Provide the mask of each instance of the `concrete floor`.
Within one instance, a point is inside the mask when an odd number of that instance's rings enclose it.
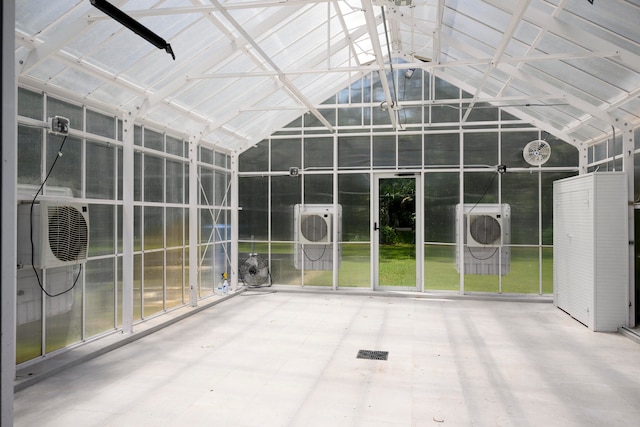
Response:
[[[357,295],[334,293],[247,292],[137,341],[37,383],[15,394],[15,426],[368,426],[640,426],[640,344],[618,334],[594,333],[549,303],[534,303]],[[356,359],[359,349],[389,351],[387,361]]]

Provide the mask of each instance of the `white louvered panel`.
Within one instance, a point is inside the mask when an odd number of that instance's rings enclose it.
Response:
[[[599,174],[595,180],[595,222],[597,226],[595,230],[595,255],[597,260],[595,272],[595,298],[596,304],[594,324],[596,330],[607,331],[614,331],[626,323],[627,316],[628,250],[627,194],[627,177],[623,174]]]
[[[626,202],[626,176],[620,172],[582,175],[554,182],[554,304],[595,331],[613,331],[625,324],[626,314],[625,298],[628,280],[627,255],[628,246]]]

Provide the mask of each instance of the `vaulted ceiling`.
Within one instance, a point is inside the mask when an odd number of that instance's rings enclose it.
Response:
[[[510,112],[571,143],[592,144],[608,137],[614,124],[640,125],[640,1],[632,0],[118,0],[109,2],[165,40],[176,57],[160,50],[92,5],[90,0],[16,0],[16,64],[19,83],[117,114],[133,114],[139,122],[180,133],[186,138],[214,144],[230,151],[242,152],[303,113],[315,114],[329,129],[334,129],[318,111],[318,104],[370,71],[389,71],[389,55],[400,62],[393,66],[400,69],[420,68],[469,92],[468,107],[487,102],[506,108]]]

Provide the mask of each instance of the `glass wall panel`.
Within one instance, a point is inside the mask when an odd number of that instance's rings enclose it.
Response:
[[[459,99],[461,95],[460,94],[460,90],[455,86],[437,77],[434,77],[434,99],[442,100],[443,99]]]
[[[184,245],[184,230],[185,214],[184,216],[185,208],[178,208],[166,207],[166,246],[170,248],[173,247],[180,247]]]
[[[201,298],[213,294],[217,283],[214,270],[214,258],[215,252],[213,244],[200,245],[199,268],[199,279],[198,296]]]
[[[86,146],[86,197],[100,199],[115,199],[115,148],[105,144],[87,141]]]
[[[502,181],[502,202],[510,205],[511,214],[510,218],[511,244],[525,244],[538,245],[539,230],[538,187],[539,173],[509,173],[501,175]]]
[[[333,137],[329,138],[304,138],[304,169],[313,168],[333,167]]]
[[[471,110],[467,119],[467,123],[471,122],[490,121],[498,121],[499,117],[499,110],[498,108],[486,103],[476,103]],[[469,104],[465,104],[465,115]]]
[[[524,147],[531,141],[538,139],[538,131],[534,132],[502,132],[501,137],[501,164],[507,165],[508,168],[523,167],[531,167],[524,159],[523,154]]]
[[[546,137],[544,138],[550,145],[552,154],[544,166],[546,167],[573,166],[577,166],[579,161],[579,153],[577,148],[573,146],[555,138]]]
[[[459,203],[459,173],[433,172],[435,173],[426,173],[424,177],[424,203],[425,241],[432,243],[436,242],[441,243],[456,243],[456,207]],[[433,249],[435,254],[436,249],[435,246]]]
[[[215,199],[214,201],[216,206],[229,206],[230,203],[228,191],[229,182],[228,179],[228,174],[216,171],[215,174]]]
[[[206,148],[201,146],[200,149],[199,153],[200,153],[199,161],[205,163],[213,165],[214,160],[213,155],[213,150],[209,149]]]
[[[428,110],[426,107],[424,111],[425,117],[425,123],[431,123],[435,124],[442,123],[458,123],[461,118],[460,114],[461,114],[458,104],[443,104],[439,105],[432,105],[430,108],[430,119],[428,115]]]
[[[38,285],[36,277],[32,269],[29,268],[17,269],[16,319],[16,363],[18,364],[40,356],[42,353],[42,292]]]
[[[333,203],[333,175],[304,175],[304,204],[329,204]]]
[[[114,258],[105,258],[107,259],[91,260],[86,263],[86,271],[85,275],[86,279],[86,295],[85,299],[86,303],[86,324],[85,329],[87,338],[115,328],[115,287]]]
[[[449,133],[447,134],[425,134],[424,139],[424,160],[425,166],[441,166],[458,167],[460,164],[460,133]]]
[[[299,177],[281,176],[275,176],[271,178],[271,196],[272,200],[271,209],[271,239],[277,241],[294,241],[293,231],[294,217],[294,205],[301,203],[301,181]]]
[[[160,133],[144,128],[144,147],[152,149],[159,151],[164,151],[164,136]]]
[[[338,274],[338,287],[358,287],[369,288],[371,283],[370,264],[370,243],[341,243],[342,256]]]
[[[42,93],[35,92],[22,88],[18,88],[18,102],[17,109],[18,115],[39,120],[43,120],[43,111],[44,105],[43,101],[44,97]]]
[[[185,163],[173,161],[166,159],[166,203],[184,203],[184,198],[185,182],[186,178],[185,173]]]
[[[425,290],[443,290],[458,291],[460,288],[460,275],[456,267],[457,249],[453,244],[449,245],[427,244],[424,249],[424,286]]]
[[[301,155],[302,151],[300,139],[287,139],[283,140],[271,140],[271,170],[276,171],[288,171],[290,167],[301,167]]]
[[[123,200],[123,151],[122,147],[117,147],[117,172],[116,176],[117,182],[117,200]]]
[[[395,135],[373,135],[373,167],[389,167],[394,168],[396,164],[396,140]]]
[[[499,275],[466,274],[465,273],[464,280],[465,280],[464,285],[465,292],[480,292],[499,293]],[[469,248],[465,246],[465,250],[469,251]]]
[[[42,148],[43,134],[43,130],[35,128],[23,126],[18,126],[18,149],[17,180],[19,184],[30,184],[34,186],[33,192],[33,196],[41,183]]]
[[[226,245],[218,243],[214,247],[214,276],[216,280],[216,285],[222,278],[222,273],[226,272],[229,273],[229,270],[225,267],[227,267],[227,260],[230,256],[226,251]]]
[[[239,177],[239,205],[242,209],[239,212],[239,238],[242,240],[247,240],[253,237],[258,240],[268,240],[268,212],[269,184],[269,177]]]
[[[423,110],[421,106],[415,107],[407,106],[409,107],[403,107],[398,113],[398,121],[401,126],[407,125],[418,124],[422,124],[423,120]]]
[[[180,139],[167,136],[166,135],[166,152],[169,154],[178,155],[176,156],[186,157],[185,152],[185,143]]]
[[[133,298],[134,316],[134,320],[141,320],[142,318],[143,291],[142,280],[143,271],[142,260],[142,254],[134,254],[134,272],[133,289],[134,293]]]
[[[339,175],[338,180],[339,202],[342,206],[343,219],[342,226],[342,236],[343,242],[355,242],[353,241],[365,242],[370,240],[370,231],[371,227],[370,216],[370,174],[347,174]]]
[[[142,185],[143,181],[142,178],[143,174],[142,161],[142,153],[138,152],[134,152],[134,201],[142,201]]]
[[[539,261],[539,247],[510,247],[510,269],[509,274],[502,276],[502,292],[509,293],[538,294],[540,286]]]
[[[164,202],[164,190],[163,186],[164,180],[164,160],[160,157],[145,155],[144,158],[144,200],[148,202]]]
[[[55,187],[55,194],[76,197],[81,197],[82,179],[82,140],[69,136],[62,137],[54,134],[47,134],[47,171],[49,171],[54,161],[56,162],[47,182],[47,187],[51,192]],[[59,156],[61,150],[63,155]]]
[[[464,134],[464,165],[471,167],[480,167],[487,166],[495,168],[498,163],[498,132],[490,132],[474,133],[468,132]]]
[[[225,168],[229,168],[230,167],[229,162],[229,156],[225,154],[217,152],[215,152],[215,165],[219,167]]]
[[[142,250],[142,239],[143,235],[142,228],[142,206],[134,206],[134,251],[138,251]]]
[[[146,318],[163,310],[164,308],[164,251],[157,251],[155,252],[146,252],[144,255],[144,286],[143,290],[144,308],[144,317]]]
[[[213,243],[215,240],[214,218],[213,209],[200,209],[200,243]]]
[[[202,167],[200,168],[199,183],[199,189],[200,205],[211,205],[215,203],[214,196],[214,172],[210,169]]]
[[[116,327],[120,328],[123,324],[122,318],[123,310],[123,256],[119,256],[115,258],[116,262],[116,309],[115,313],[116,317]],[[135,288],[134,290],[134,296],[135,294]]]
[[[303,116],[304,122],[304,126],[308,128],[311,127],[320,127],[325,128],[325,126],[314,114],[308,113]],[[319,110],[321,115],[332,125],[336,125],[336,110],[333,108],[329,109],[323,108]]]
[[[163,207],[154,207],[146,206],[144,209],[144,250],[160,249],[164,248],[164,232],[163,211]]]
[[[371,165],[370,156],[371,151],[370,144],[370,136],[353,136],[349,137],[338,137],[338,165],[340,168],[367,167]]]
[[[422,135],[400,135],[398,138],[398,167],[411,167],[413,168],[422,166],[422,160],[423,156],[422,151]]]
[[[338,126],[361,126],[363,118],[363,112],[362,108],[343,108],[338,108]]]
[[[553,247],[542,247],[542,294],[553,294]]]
[[[269,171],[269,145],[268,141],[263,141],[253,147],[241,153],[239,157],[239,168],[240,172],[252,172]]]
[[[472,204],[498,203],[498,185],[497,172],[493,171],[491,172],[487,172],[473,173],[469,172],[464,175],[464,204]]]
[[[115,206],[111,205],[99,205],[93,204],[89,206],[89,256],[109,255],[115,253],[115,211],[114,213]]]
[[[168,250],[166,252],[167,263],[166,268],[166,308],[172,308],[183,304],[183,273],[184,269],[183,262],[183,248]]]
[[[422,100],[422,82],[423,72],[420,70],[403,70],[400,75],[398,84],[399,96],[399,101],[417,101]]]
[[[83,276],[79,265],[71,267],[48,268],[43,276],[46,284],[46,289],[49,294],[64,294],[53,297],[45,297],[45,351],[48,353],[76,342],[82,340],[82,310],[83,278],[77,275]],[[76,277],[78,278],[75,286]]]
[[[375,126],[389,126],[392,124],[390,114],[387,107],[383,108],[374,106],[372,110],[372,124]],[[386,107],[386,101],[385,104]]]
[[[111,117],[88,109],[86,111],[86,132],[110,138],[115,139],[115,117]]]
[[[270,270],[273,282],[278,284],[291,285],[301,285],[301,271],[294,268],[294,256],[295,244],[291,243],[271,243],[271,251]],[[257,252],[263,256],[266,254],[266,244],[260,246],[260,249],[265,252]]]

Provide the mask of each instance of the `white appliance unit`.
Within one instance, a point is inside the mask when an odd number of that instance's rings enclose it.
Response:
[[[554,182],[553,242],[554,248],[554,304],[594,331],[615,332],[622,326],[628,326],[631,300],[629,296],[629,249],[627,175],[623,172],[605,172],[579,175]]]
[[[510,224],[511,213],[509,204],[465,204],[463,215],[463,234],[460,236],[460,227],[456,226],[457,248],[456,265],[459,272],[463,261],[464,264],[464,274],[505,275],[509,273],[510,267],[510,246],[511,241]],[[456,205],[456,218],[458,221],[461,205]],[[460,243],[462,239],[462,245],[463,257],[460,253],[461,247]]]
[[[88,253],[89,233],[89,218],[88,205],[76,202],[62,201],[42,201],[33,205],[33,213],[31,204],[18,204],[18,233],[21,237],[18,241],[18,264],[23,265],[32,265],[37,268],[49,268],[73,265],[86,262]],[[32,254],[32,241],[33,243],[33,257]]]
[[[342,213],[340,205],[326,204],[296,204],[294,208],[294,235],[296,247],[294,261],[295,268],[307,270],[333,270],[333,240],[334,228],[336,228],[339,243],[341,236],[341,221]],[[340,245],[338,244],[338,263],[340,260]]]

